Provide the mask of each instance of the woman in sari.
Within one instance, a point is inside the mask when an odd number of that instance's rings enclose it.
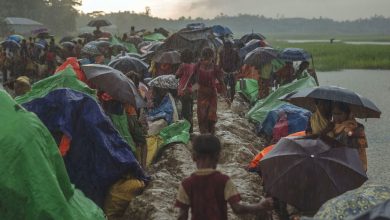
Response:
[[[202,59],[196,66],[195,74],[197,79],[197,82],[199,86],[197,96],[197,113],[199,128],[201,134],[207,133],[214,134],[215,132],[215,125],[217,121],[217,88],[216,81],[218,80],[219,84],[222,85],[223,91],[225,87],[223,81],[223,73],[213,61],[214,57],[214,51],[210,48],[203,48],[201,55]]]
[[[366,136],[364,130],[364,126],[356,121],[354,117],[352,116],[350,108],[348,104],[339,102],[335,102],[332,106],[332,114],[334,126],[333,130],[330,135],[340,142],[344,144],[348,147],[354,148],[358,150],[359,156],[365,170],[367,172],[367,157],[366,153],[367,143]]]

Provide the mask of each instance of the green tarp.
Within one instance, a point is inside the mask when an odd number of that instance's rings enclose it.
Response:
[[[32,90],[24,95],[15,98],[16,102],[22,104],[30,101],[34,99],[44,97],[50,92],[56,89],[63,88],[68,88],[91,95],[92,97],[96,97],[96,91],[89,88],[86,84],[79,80],[77,78],[76,74],[73,69],[69,66],[62,71],[56,74],[44,79],[37,82],[32,85]]]
[[[128,52],[131,53],[138,53],[138,51],[134,44],[127,42],[125,42],[115,37],[112,37],[110,42],[111,42],[112,45],[121,45],[127,48]]]
[[[301,90],[301,89],[315,87],[316,85],[315,79],[311,77],[307,77],[282,86],[265,98],[257,101],[255,105],[250,110],[246,115],[249,120],[255,123],[262,123],[265,119],[269,111],[270,111],[280,106],[285,103],[277,98],[283,97],[282,96],[291,92]]]
[[[190,124],[189,122],[185,120],[181,120],[173,123],[170,125],[164,128],[160,131],[159,136],[162,138],[163,142],[160,147],[166,146],[167,145],[171,143],[180,142],[187,144],[190,138],[189,129],[190,131]]]
[[[82,192],[76,189],[71,185],[63,160],[60,155],[58,148],[51,134],[35,114],[28,112],[18,105],[12,99],[6,92],[0,90],[0,119],[1,123],[0,130],[0,212],[0,219],[8,219],[17,220],[21,219],[38,220],[60,219],[67,220],[94,220],[105,219],[102,210],[96,206],[93,202],[85,197]]]
[[[253,79],[245,78],[237,81],[235,88],[236,92],[241,94],[242,95],[251,103],[252,103],[256,102],[258,95],[258,84],[257,80]],[[245,85],[246,86],[240,86],[241,81],[243,81]]]
[[[129,131],[128,123],[126,114],[124,112],[122,115],[110,114],[109,115],[114,126],[118,131],[123,138],[129,145],[130,146],[133,153],[136,154],[136,146],[132,137]]]
[[[146,41],[163,41],[167,38],[165,36],[160,33],[154,33],[146,35],[142,38]]]

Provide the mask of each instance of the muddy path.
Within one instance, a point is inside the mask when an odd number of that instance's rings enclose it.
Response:
[[[177,215],[174,205],[178,186],[182,179],[188,176],[195,171],[195,165],[192,160],[191,155],[191,145],[176,144],[166,148],[156,163],[150,167],[148,171],[153,180],[145,190],[143,194],[134,199],[130,204],[123,219],[143,220],[148,219],[176,219]],[[255,135],[254,131],[254,126],[236,113],[232,112],[225,102],[218,102],[218,117],[217,130],[216,134],[220,139],[223,145],[220,160],[217,169],[225,174],[229,175],[241,194],[244,202],[258,202],[262,191],[260,183],[261,180],[257,174],[249,173],[244,168],[257,152],[262,149],[263,140]],[[246,216],[237,216],[229,209],[229,219],[255,219],[255,217],[250,215]],[[197,120],[195,113],[194,120],[195,125],[193,133],[198,134]]]

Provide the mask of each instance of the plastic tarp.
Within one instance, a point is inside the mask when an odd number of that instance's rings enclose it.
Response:
[[[153,161],[160,153],[164,147],[170,144],[175,143],[181,143],[188,144],[190,137],[189,131],[190,129],[190,123],[185,120],[180,120],[162,129],[159,134],[147,137],[147,145],[148,149],[147,158],[147,165],[149,166]]]
[[[18,105],[12,99],[6,92],[0,90],[0,119],[1,123],[0,130],[0,158],[1,162],[0,169],[0,219],[27,219],[32,220],[53,219],[76,220],[80,219],[91,220],[105,220],[102,210],[98,207],[90,200],[84,196],[82,192],[74,188],[69,179],[65,166],[55,142],[50,133],[35,114],[28,112]]]
[[[286,113],[287,117],[288,127],[288,134],[291,134],[296,132],[305,130],[309,119],[311,115],[311,112],[305,109],[296,106],[291,104],[284,104],[270,111],[261,125],[261,127],[260,131],[264,133],[269,136],[273,136],[273,130],[280,117],[280,115],[282,112]]]
[[[177,114],[176,105],[173,99],[169,93],[165,95],[161,102],[159,106],[155,108],[150,110],[148,114],[148,120],[153,121],[160,119],[163,119],[167,121],[168,125],[175,121],[176,117],[177,119]]]
[[[237,81],[235,88],[236,92],[244,96],[245,99],[251,103],[252,103],[256,102],[258,95],[258,81],[254,79],[245,78]],[[241,84],[242,82],[243,86],[241,86]]]
[[[114,127],[118,130],[120,134],[128,144],[135,155],[136,151],[135,143],[129,131],[129,128],[126,114],[124,113],[121,115],[113,114],[109,114],[109,118],[110,117],[112,122],[113,122]]]
[[[68,89],[59,89],[51,92],[45,97],[36,99],[23,105],[27,109],[37,115],[55,137],[60,133],[66,135],[71,139],[70,148],[64,159],[67,170],[71,181],[99,206],[102,206],[109,187],[125,175],[130,174],[142,180],[148,180],[144,172],[135,157],[131,151],[129,146],[114,127],[111,121],[103,112],[97,102],[88,95]]]
[[[122,41],[119,39],[115,37],[112,37],[110,41],[112,45],[121,45],[125,47],[126,49],[127,47],[128,52],[131,53],[138,53],[138,51],[135,45],[131,43]]]
[[[163,41],[167,38],[165,36],[160,33],[154,33],[146,35],[142,38],[146,41]]]
[[[294,81],[291,83],[284,85],[280,87],[264,99],[258,100],[254,106],[246,115],[249,120],[255,123],[262,123],[265,119],[268,113],[272,110],[286,103],[278,99],[279,98],[291,92],[297,91],[302,89],[307,88],[315,87],[316,85],[315,79],[311,77],[307,77],[302,79]]]
[[[28,102],[34,99],[43,97],[53,90],[61,88],[68,88],[88,94],[96,98],[96,90],[91,89],[84,83],[79,80],[78,79],[72,67],[69,66],[63,70],[49,77],[39,81],[33,84],[31,91],[22,96],[16,97],[15,100],[20,104]]]
[[[81,68],[77,58],[75,57],[70,57],[66,59],[66,60],[62,65],[57,68],[54,74],[60,73],[61,72],[65,69],[70,65],[75,72],[76,75],[79,80],[85,83],[87,82],[86,76],[85,75]]]

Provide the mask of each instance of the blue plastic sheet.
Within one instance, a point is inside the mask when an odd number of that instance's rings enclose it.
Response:
[[[173,122],[174,107],[174,103],[171,102],[171,100],[168,93],[163,99],[158,107],[155,108],[150,111],[148,115],[148,119],[152,121],[160,119],[165,119],[169,125],[170,124]]]
[[[48,93],[45,97],[35,99],[22,105],[28,110],[36,114],[51,132],[53,136],[58,136],[58,134],[65,134],[71,138],[70,148],[65,157],[64,160],[70,179],[84,194],[100,206],[102,206],[109,187],[125,175],[130,174],[137,178],[147,181],[148,178],[140,166],[127,143],[123,139],[115,128],[110,120],[104,113],[96,101],[86,94],[68,89],[59,89]]]
[[[261,122],[260,131],[260,132],[264,133],[269,136],[273,136],[273,129],[279,118],[281,112],[285,112],[287,114],[288,124],[288,134],[290,134],[301,131],[305,130],[309,119],[311,115],[311,112],[305,109],[289,104],[284,104],[274,109],[267,114],[266,118],[262,124]]]

